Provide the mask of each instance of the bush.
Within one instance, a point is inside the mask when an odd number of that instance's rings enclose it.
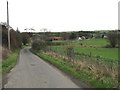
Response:
[[[32,49],[35,50],[40,50],[44,49],[47,45],[45,41],[41,40],[34,40],[32,44]]]
[[[75,33],[72,32],[69,37],[70,40],[76,39],[76,37],[77,37]]]
[[[33,38],[32,49],[35,50],[44,50],[48,47],[47,46],[51,44],[51,41],[48,40],[47,36],[43,35],[38,35],[40,36],[34,36]]]
[[[111,47],[113,47],[113,48],[117,46],[115,45],[118,45],[119,40],[120,36],[119,38],[120,34],[120,33],[116,32],[110,32],[108,35],[108,39],[110,43]]]
[[[22,41],[23,45],[27,45],[25,44],[29,43],[30,39],[29,40],[30,36],[26,33],[22,33]]]

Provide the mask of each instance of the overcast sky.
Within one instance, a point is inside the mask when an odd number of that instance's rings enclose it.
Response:
[[[15,29],[19,28],[20,31],[24,31],[25,28],[32,28],[32,27],[36,29],[36,31],[40,31],[40,29],[45,28],[46,28],[51,31],[67,31],[94,30],[110,30],[117,29],[118,27],[118,1],[120,0],[8,0],[9,4],[9,20],[10,26],[11,26]],[[0,0],[0,22],[6,22],[7,20],[7,7],[6,9],[7,3],[6,5],[7,0]]]

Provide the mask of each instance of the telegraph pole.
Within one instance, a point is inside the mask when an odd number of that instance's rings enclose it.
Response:
[[[7,23],[8,35],[8,47],[10,51],[10,33],[9,20],[9,15],[8,4],[8,0],[7,3]]]

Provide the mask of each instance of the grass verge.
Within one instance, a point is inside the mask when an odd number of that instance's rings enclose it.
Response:
[[[16,64],[18,55],[20,50],[15,50],[14,52],[10,52],[6,59],[2,60],[2,71],[3,75],[9,72],[15,65]]]
[[[108,90],[112,90],[112,87],[113,89],[115,82],[114,84],[115,81],[109,77],[103,77],[103,79],[102,80],[95,77],[96,76],[91,73],[84,71],[86,70],[81,70],[77,71],[75,67],[73,67],[70,63],[66,62],[63,60],[59,58],[56,58],[44,52],[39,52],[41,51],[38,52],[32,51],[33,53],[40,57],[44,60],[52,64],[61,70],[67,73],[80,80],[86,83],[90,86],[97,88],[111,88]]]

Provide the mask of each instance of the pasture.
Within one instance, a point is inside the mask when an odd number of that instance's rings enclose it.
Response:
[[[71,41],[67,41],[69,46],[70,45],[72,45],[73,46],[75,53],[84,54],[93,56],[97,57],[101,57],[109,60],[118,60],[118,48],[106,48],[104,47],[110,43],[105,39],[90,39],[92,40],[87,40],[77,41],[79,40]],[[65,54],[66,46],[68,45],[60,45],[58,46],[50,46],[50,48],[57,51],[62,54]],[[60,42],[62,42],[61,40]],[[63,42],[65,42],[64,40]],[[82,46],[81,44],[82,42]]]
[[[106,39],[92,39],[90,40],[86,40],[78,41],[78,44],[82,44],[80,43],[87,45],[91,45],[99,47],[103,47],[109,44],[108,40]]]

